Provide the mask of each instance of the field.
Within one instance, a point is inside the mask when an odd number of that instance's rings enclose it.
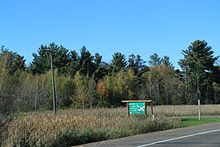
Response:
[[[11,146],[15,145],[20,146],[67,146],[81,144],[90,142],[116,138],[149,132],[168,129],[181,127],[181,118],[188,116],[197,116],[197,106],[190,105],[192,106],[156,106],[154,109],[156,121],[152,121],[152,118],[150,114],[146,117],[137,116],[133,116],[130,118],[127,117],[127,108],[115,108],[109,109],[105,108],[89,109],[84,109],[86,110],[79,109],[59,110],[56,116],[51,112],[25,113],[20,114],[16,116],[4,126],[4,131],[2,135],[2,146]],[[215,115],[220,115],[220,105],[206,105],[201,107],[201,113],[202,117],[206,115],[206,116]]]
[[[167,105],[163,105],[161,106],[155,106],[154,109],[155,114],[171,117],[173,116],[176,117],[193,116],[197,116],[198,114],[198,109],[197,105],[173,105],[171,106]],[[200,106],[201,110],[201,115],[205,116],[210,115],[220,115],[220,105],[202,105]]]

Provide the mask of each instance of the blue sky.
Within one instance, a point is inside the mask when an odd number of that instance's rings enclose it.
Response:
[[[32,61],[32,53],[36,53],[41,44],[47,44],[54,42],[59,45],[61,44],[68,49],[77,51],[84,46],[93,54],[97,52],[103,56],[104,61],[108,62],[112,59],[112,55],[116,52],[124,53],[127,58],[130,53],[139,54],[147,62],[151,54],[156,53],[161,57],[165,55],[169,56],[175,67],[178,68],[177,62],[182,58],[181,50],[186,49],[192,41],[199,39],[206,40],[213,49],[216,56],[220,55],[220,8],[220,0],[0,0],[1,7],[0,12],[0,44],[11,50],[16,52],[25,57],[28,63]]]

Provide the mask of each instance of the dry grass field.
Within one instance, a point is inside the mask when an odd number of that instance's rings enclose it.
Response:
[[[154,109],[155,114],[166,116],[172,117],[173,116],[181,117],[184,116],[194,116],[198,115],[198,106],[196,105],[162,105],[160,106],[155,106]],[[200,105],[201,115],[206,115],[204,116],[211,115],[220,115],[220,105]]]
[[[25,113],[20,114],[15,117],[8,123],[6,128],[3,133],[2,146],[11,146],[15,145],[20,146],[66,146],[79,144],[91,142],[122,137],[132,135],[167,129],[180,127],[181,121],[178,117],[185,116],[193,116],[197,115],[197,106],[191,105],[190,107],[189,105],[185,106],[181,105],[182,106],[155,106],[154,110],[156,118],[153,123],[151,115],[147,116],[149,117],[133,116],[130,118],[127,117],[127,108],[115,108],[109,109],[105,108],[89,109],[84,109],[86,110],[79,109],[59,110],[56,116],[51,112]],[[220,115],[220,105],[206,105],[201,107],[202,115]]]

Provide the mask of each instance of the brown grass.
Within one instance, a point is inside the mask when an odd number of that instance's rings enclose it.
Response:
[[[172,117],[173,116],[194,116],[198,115],[198,106],[196,105],[164,105],[160,106],[155,106],[154,109],[155,114],[159,114],[160,115]],[[201,110],[201,115],[220,115],[220,105],[202,105],[200,106]]]
[[[175,127],[179,127],[180,121],[177,119],[170,119],[158,117],[158,119],[153,123],[151,117],[147,118],[140,117],[136,117],[128,118],[126,108],[117,108],[115,109],[102,109],[72,110],[68,110],[58,111],[58,114],[55,116],[52,112],[26,113],[20,114],[18,117],[13,119],[8,125],[8,129],[4,135],[4,146],[22,145],[39,146],[54,146],[58,142],[63,142],[67,141],[65,137],[73,138],[69,144],[76,144],[94,141],[115,138],[120,137],[153,131],[171,128]],[[97,137],[90,140],[86,140],[82,138],[84,137],[85,139],[93,136]],[[74,143],[74,137],[76,138]]]
[[[1,145],[6,146],[11,146],[15,145],[20,146],[28,145],[33,146],[66,146],[108,139],[115,138],[132,135],[154,131],[180,127],[180,119],[176,118],[176,116],[193,116],[197,115],[197,106],[193,105],[189,105],[185,106],[181,105],[182,106],[155,106],[154,111],[157,119],[153,122],[151,116],[147,117],[133,116],[130,118],[127,117],[127,108],[101,109],[87,109],[85,110],[79,109],[59,110],[56,116],[51,112],[25,113],[20,114],[7,124],[8,129],[4,132],[3,137],[4,143]],[[205,105],[201,107],[202,115],[220,115],[220,105]],[[174,116],[174,118],[169,118]]]

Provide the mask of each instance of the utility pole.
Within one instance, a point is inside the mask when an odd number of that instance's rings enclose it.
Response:
[[[197,92],[198,106],[198,116],[200,121],[201,117],[201,113],[200,115],[201,112],[200,107],[200,99],[201,95],[199,83],[200,75],[201,74],[197,73]]]
[[[51,67],[52,81],[52,89],[53,103],[53,111],[55,115],[56,113],[56,95],[55,86],[54,73],[53,62],[53,58],[51,53],[50,53]]]

